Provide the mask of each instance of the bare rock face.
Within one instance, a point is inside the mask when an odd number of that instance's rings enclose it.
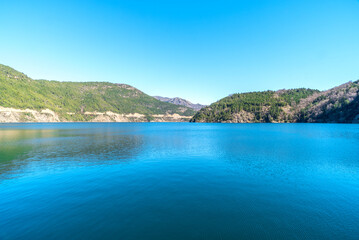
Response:
[[[178,114],[168,114],[162,115],[164,114],[161,114],[157,115],[152,115],[154,123],[155,122],[187,122],[192,118],[189,116],[182,116]]]
[[[91,117],[90,122],[150,122],[188,122],[192,116],[184,116],[177,114],[160,114],[147,116],[143,114],[136,113],[128,114],[119,114],[109,111],[105,112],[86,112],[82,114]],[[61,118],[54,112],[48,109],[43,110],[39,111],[27,109],[23,110],[19,109],[9,108],[0,107],[0,123],[32,122],[66,122],[66,120]],[[72,115],[75,113],[68,112],[67,115]]]
[[[23,110],[19,109],[9,108],[0,107],[0,122],[2,123],[21,122],[60,122],[58,115],[54,112],[48,109],[43,110],[39,111],[27,109]]]
[[[189,116],[182,116],[178,114],[159,114],[155,115],[147,116],[143,114],[136,113],[130,114],[119,114],[108,111],[109,112],[86,112],[83,114],[93,116],[95,117],[90,121],[93,122],[150,122],[188,122],[191,117]]]
[[[227,122],[234,123],[247,123],[254,122],[255,118],[255,115],[252,113],[244,111],[241,111],[238,113],[233,114],[233,120]]]
[[[206,106],[207,105],[195,104],[194,104],[189,101],[178,97],[172,98],[156,96],[153,97],[163,102],[166,102],[171,103],[177,105],[185,106],[193,109],[197,111]]]

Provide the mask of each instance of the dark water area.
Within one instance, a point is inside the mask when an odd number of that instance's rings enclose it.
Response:
[[[55,124],[0,124],[0,239],[200,239],[359,239],[359,125],[333,124],[213,124],[179,123],[59,123]]]

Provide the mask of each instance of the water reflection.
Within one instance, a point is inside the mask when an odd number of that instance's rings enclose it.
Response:
[[[38,167],[54,167],[59,168],[63,167],[99,164],[112,164],[131,161],[141,151],[143,140],[142,135],[132,135],[120,129],[96,129],[17,129],[13,130],[5,129],[0,129],[0,178],[7,177],[4,175],[10,175],[17,176],[14,173],[30,166],[33,170]]]
[[[0,239],[157,239],[356,239],[359,234],[357,226],[359,219],[359,170],[358,125],[288,124],[194,124],[176,123],[172,124],[134,123],[130,124],[25,124],[0,126]]]

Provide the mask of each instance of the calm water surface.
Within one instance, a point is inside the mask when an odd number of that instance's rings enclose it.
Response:
[[[313,124],[201,124],[179,123],[63,123],[57,124],[0,124],[0,239],[220,239],[359,239],[359,125]]]

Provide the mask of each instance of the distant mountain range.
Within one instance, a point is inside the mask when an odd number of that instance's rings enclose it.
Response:
[[[325,123],[359,123],[359,80],[354,82],[349,82],[325,91],[321,91],[310,89],[297,89],[273,91],[255,92],[236,94],[231,95],[220,100],[198,111],[191,120],[193,122],[218,122],[241,123],[266,122],[302,122]]]
[[[232,94],[208,106],[192,103],[184,99],[178,98],[152,97],[129,85],[103,82],[65,82],[42,80],[34,80],[22,73],[17,71],[10,67],[0,64],[0,122],[55,122],[78,121],[105,122],[145,122],[149,121],[164,122],[180,121],[203,122],[240,123],[273,122],[277,123],[288,122],[339,123],[359,123],[359,81],[349,82],[325,91],[303,88],[286,90],[255,92]]]
[[[153,97],[163,102],[171,103],[177,105],[185,106],[193,109],[197,111],[206,106],[207,105],[195,104],[194,104],[189,101],[182,98],[177,97],[173,98],[163,97],[159,96],[155,96]]]

